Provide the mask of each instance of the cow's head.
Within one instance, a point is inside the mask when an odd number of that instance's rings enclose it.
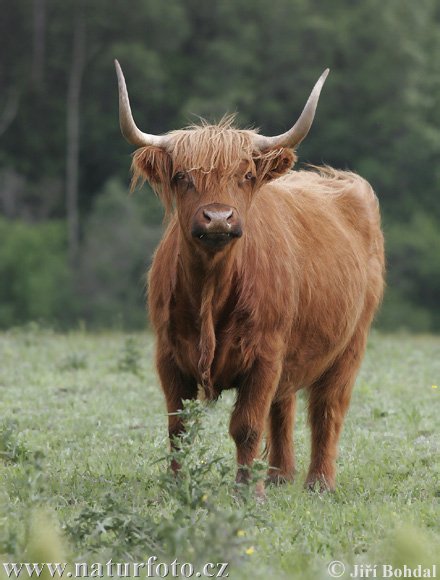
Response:
[[[295,161],[293,150],[306,136],[312,124],[321,89],[328,73],[328,69],[323,73],[313,89],[300,118],[290,130],[278,136],[267,137],[250,130],[239,130],[232,127],[232,118],[226,118],[217,125],[204,124],[158,136],[144,133],[138,129],[133,120],[125,81],[119,63],[115,61],[119,86],[120,122],[123,135],[129,143],[138,147],[133,159],[133,188],[139,180],[148,180],[159,194],[169,215],[175,206],[183,235],[187,241],[203,252],[211,254],[229,246],[242,235],[251,201],[257,190],[265,183],[280,176],[291,168]]]

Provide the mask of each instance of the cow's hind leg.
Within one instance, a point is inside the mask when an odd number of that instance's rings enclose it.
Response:
[[[196,399],[198,391],[197,382],[192,376],[187,376],[183,374],[175,362],[171,354],[167,353],[158,353],[156,358],[158,372],[165,396],[168,414],[168,428],[171,450],[175,449],[177,440],[185,430],[185,426],[178,412],[183,409],[183,401],[189,399]],[[172,458],[170,467],[176,475],[181,466]]]
[[[333,364],[308,390],[309,421],[312,435],[311,463],[306,482],[307,487],[321,491],[332,490],[335,485],[337,449],[344,418],[349,406],[352,389],[358,372],[365,348],[365,335],[353,340],[344,352]]]
[[[286,397],[281,400],[274,400],[271,405],[269,416],[268,433],[269,461],[269,468],[267,480],[268,483],[281,484],[292,479],[296,473],[294,459],[293,427],[296,404],[296,393]]]

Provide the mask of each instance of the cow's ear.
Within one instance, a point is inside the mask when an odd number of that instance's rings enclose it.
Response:
[[[259,176],[262,181],[269,181],[278,178],[289,170],[294,164],[297,158],[292,149],[284,149],[271,150],[258,155],[254,158]]]
[[[170,156],[161,148],[150,146],[138,149],[134,154],[132,164],[132,173],[131,190],[135,189],[138,185],[142,186],[147,179],[154,187],[159,185],[163,186],[165,181],[170,182],[172,170],[172,161]]]
[[[132,177],[130,191],[133,191],[136,187],[141,186],[148,180],[156,193],[160,198],[166,210],[166,216],[169,216],[173,210],[173,195],[171,185],[171,180],[173,163],[169,154],[161,148],[150,146],[138,149],[134,154],[131,167],[132,171]]]

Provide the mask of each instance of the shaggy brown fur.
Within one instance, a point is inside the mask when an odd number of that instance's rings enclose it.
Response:
[[[208,398],[216,398],[224,389],[237,389],[237,398],[230,422],[230,432],[236,443],[238,466],[251,466],[258,452],[263,431],[266,426],[269,445],[269,481],[280,482],[291,479],[295,472],[292,434],[297,390],[307,388],[312,442],[311,464],[306,483],[311,487],[334,488],[338,440],[353,386],[365,349],[369,326],[382,296],[384,266],[383,245],[377,199],[369,184],[355,174],[326,168],[310,171],[288,171],[296,159],[292,151],[283,149],[261,153],[252,149],[252,132],[235,130],[228,121],[216,126],[205,125],[175,132],[168,151],[149,146],[138,150],[133,159],[134,181],[147,178],[158,191],[171,218],[156,254],[149,278],[149,303],[152,322],[157,334],[156,363],[170,414],[182,408],[182,400],[195,398],[200,384]],[[243,237],[216,251],[209,251],[190,235],[192,220],[201,206],[214,203],[228,205],[238,212],[243,225]],[[178,415],[169,415],[169,432],[171,438],[184,428]],[[247,470],[239,467],[236,481],[246,481]]]

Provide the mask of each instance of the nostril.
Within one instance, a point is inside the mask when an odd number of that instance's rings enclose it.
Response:
[[[209,224],[209,222],[211,222],[212,217],[210,213],[211,212],[209,212],[205,210],[203,210],[203,216]]]

